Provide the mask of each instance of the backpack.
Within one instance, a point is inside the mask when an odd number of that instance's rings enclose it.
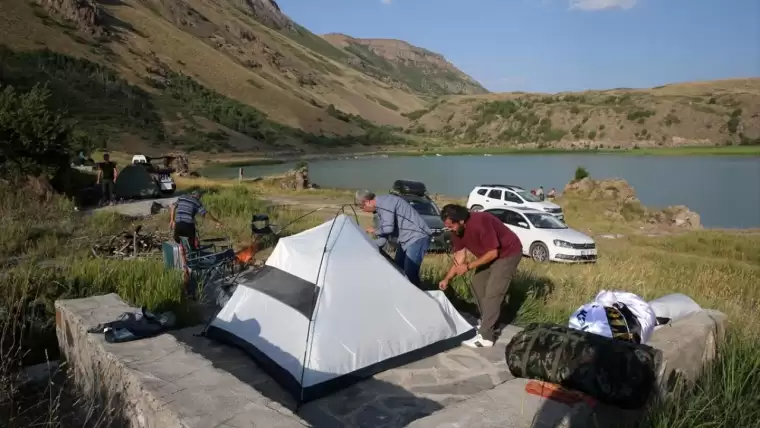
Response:
[[[509,370],[515,377],[541,380],[582,392],[604,403],[626,409],[639,409],[647,403],[655,387],[656,375],[662,357],[661,352],[651,347],[622,340],[617,340],[601,335],[554,324],[531,324],[512,338],[505,350],[505,357]]]

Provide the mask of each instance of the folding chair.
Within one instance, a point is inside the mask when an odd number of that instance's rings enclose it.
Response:
[[[214,244],[203,246],[205,250],[212,249],[221,251],[204,251],[200,249],[193,249],[190,245],[189,240],[185,237],[180,238],[184,264],[189,272],[189,276],[187,279],[188,290],[189,294],[194,295],[195,291],[199,285],[202,286],[215,280],[227,277],[234,274],[235,258],[234,250],[229,246],[217,248]]]
[[[206,239],[201,238],[197,230],[195,240],[198,251],[214,253],[218,253],[233,247],[231,239],[228,237],[204,238]]]

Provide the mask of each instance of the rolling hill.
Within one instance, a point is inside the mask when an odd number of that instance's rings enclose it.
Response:
[[[572,148],[618,148],[709,145],[760,144],[760,77],[706,82],[679,83],[650,89],[619,89],[552,94],[524,93],[505,93],[463,97],[444,97],[426,108],[406,115],[414,121],[407,128],[408,133],[422,135],[454,144],[464,144],[485,147],[497,146]]]

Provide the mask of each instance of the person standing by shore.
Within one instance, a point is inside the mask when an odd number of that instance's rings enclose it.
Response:
[[[496,334],[495,330],[500,317],[500,313],[511,282],[516,272],[522,257],[522,245],[518,236],[504,225],[499,219],[487,212],[470,212],[463,206],[449,203],[441,211],[441,218],[448,229],[452,230],[452,241],[454,253],[454,262],[445,277],[439,284],[440,290],[446,290],[450,280],[471,270],[475,271],[472,281],[472,290],[480,311],[481,321],[477,336],[463,343],[463,345],[476,348],[493,346]],[[477,259],[466,264],[466,250],[474,255]]]
[[[388,237],[396,237],[399,245],[396,251],[395,262],[412,284],[419,287],[421,280],[419,274],[421,265],[430,243],[431,230],[419,213],[405,200],[395,195],[376,195],[368,190],[359,190],[355,196],[355,201],[364,212],[375,213],[379,216],[379,224],[378,229],[371,227],[366,230],[369,234],[378,236],[379,240],[374,241],[379,245],[385,242]]]
[[[110,160],[110,155],[107,153],[103,155],[103,162],[98,165],[98,170],[96,184],[101,185],[101,203],[112,205],[114,197],[114,183],[118,176],[118,169],[115,163]]]

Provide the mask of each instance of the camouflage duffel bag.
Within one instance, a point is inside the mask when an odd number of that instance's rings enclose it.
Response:
[[[610,338],[554,324],[531,324],[521,332],[514,336],[506,348],[505,355],[507,364],[512,374],[516,377],[542,380],[585,393],[601,402],[625,409],[638,409],[645,405],[655,387],[656,373],[662,354],[657,350],[648,346]]]

